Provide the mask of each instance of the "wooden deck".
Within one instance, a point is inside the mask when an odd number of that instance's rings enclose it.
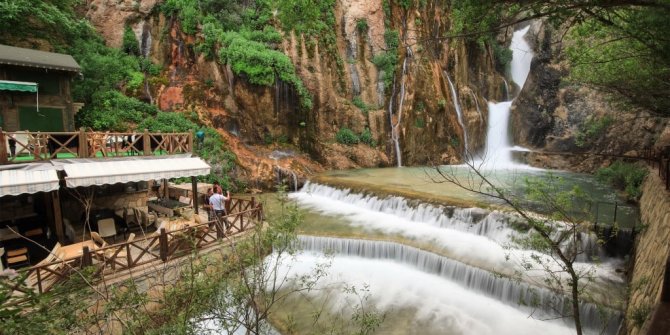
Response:
[[[137,155],[149,156],[160,155],[168,155],[193,152],[193,137],[191,133],[151,133],[146,131],[138,133],[134,132],[94,132],[81,130],[77,132],[32,132],[28,131],[10,132],[3,131],[0,127],[0,164],[33,162],[55,159],[78,158],[98,158]]]
[[[115,244],[93,250],[84,243],[81,252],[73,257],[59,258],[52,262],[36,265],[20,272],[27,277],[25,282],[12,288],[13,292],[12,297],[6,301],[4,305],[16,305],[24,301],[27,295],[32,292],[39,293],[47,292],[60,282],[83,268],[93,268],[93,278],[97,280],[117,277],[121,274],[137,271],[143,272],[149,267],[179,259],[195,250],[201,250],[221,244],[227,240],[238,236],[263,221],[263,207],[252,198],[248,200],[238,199],[231,206],[231,213],[224,219],[228,221],[229,229],[221,222],[214,221],[202,223],[183,220],[175,220],[158,231],[146,235],[129,242]]]

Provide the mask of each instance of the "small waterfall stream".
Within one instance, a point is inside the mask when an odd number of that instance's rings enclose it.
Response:
[[[447,72],[443,71],[444,74],[447,79],[451,91],[453,103],[457,114],[457,119],[460,126],[463,132],[464,148],[464,156],[467,156],[468,152],[468,139],[467,128],[464,122],[462,112],[458,98],[458,96],[454,86]]]
[[[503,80],[505,91],[505,99],[506,101],[511,100],[510,97],[510,92],[509,85],[506,79],[504,77]]]
[[[398,167],[402,167],[402,153],[400,149],[400,128],[401,124],[403,107],[405,96],[405,79],[407,72],[407,65],[408,59],[412,57],[412,51],[408,46],[406,49],[406,55],[403,61],[400,83],[400,98],[398,108],[396,114],[396,121],[394,122],[391,114],[392,110],[390,102],[389,113],[391,121],[391,136],[394,143],[396,153],[397,165]]]

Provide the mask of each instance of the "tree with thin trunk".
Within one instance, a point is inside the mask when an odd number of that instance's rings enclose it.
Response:
[[[519,259],[521,270],[516,272],[515,279],[522,280],[524,273],[533,270],[540,270],[544,273],[541,285],[547,288],[566,299],[570,308],[564,311],[564,303],[554,301],[555,306],[544,306],[551,308],[561,317],[573,318],[577,334],[583,334],[582,316],[580,312],[580,300],[594,298],[589,295],[594,286],[596,265],[588,266],[578,262],[578,257],[587,251],[580,241],[594,230],[590,217],[590,198],[577,187],[567,188],[553,175],[549,173],[543,177],[524,180],[522,189],[506,186],[491,173],[469,159],[465,164],[469,170],[464,177],[462,170],[447,166],[436,166],[427,172],[432,181],[438,183],[450,183],[463,189],[491,199],[507,208],[520,217],[520,223],[528,230],[528,234],[512,237],[512,244],[505,247],[526,249],[534,251],[525,259]],[[602,320],[605,328],[607,320]],[[538,215],[538,211],[546,213]]]

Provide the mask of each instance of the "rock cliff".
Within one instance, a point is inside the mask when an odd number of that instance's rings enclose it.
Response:
[[[218,129],[238,156],[242,170],[240,177],[271,183],[278,169],[294,171],[301,177],[324,168],[352,168],[396,165],[398,159],[392,134],[396,131],[403,165],[416,165],[461,162],[464,146],[477,151],[486,141],[486,100],[500,100],[504,92],[502,78],[496,71],[491,48],[458,40],[444,40],[435,37],[443,36],[451,29],[448,9],[434,1],[427,1],[423,7],[408,9],[392,6],[388,12],[383,9],[382,0],[363,1],[351,0],[337,1],[335,9],[336,55],[342,62],[333,61],[333,56],[292,32],[283,32],[284,37],[279,49],[291,58],[298,74],[313,97],[313,109],[301,109],[292,85],[278,82],[273,86],[252,85],[244,77],[234,75],[230,68],[198,53],[195,47],[200,37],[183,33],[178,19],[166,18],[156,9],[157,1],[120,1],[92,0],[87,5],[86,15],[111,46],[120,46],[124,27],[129,25],[135,31],[143,55],[163,66],[163,73],[147,87],[144,98],[164,110],[196,112],[202,120]],[[374,57],[386,51],[383,34],[390,30],[397,31],[401,42],[392,85],[385,85],[382,72],[373,62]],[[359,134],[369,129],[376,146],[364,144],[346,145],[335,142],[336,133],[343,128],[348,128]],[[462,127],[457,116],[456,105],[462,108]],[[273,151],[292,153],[272,156]],[[356,23],[366,21],[365,30]],[[454,102],[450,80],[456,93]]]
[[[653,147],[668,124],[667,119],[653,116],[647,111],[618,103],[609,96],[593,88],[568,82],[569,68],[560,51],[569,41],[563,34],[540,22],[536,22],[532,26],[527,38],[534,47],[536,56],[531,65],[531,71],[523,89],[514,103],[512,109],[512,125],[515,143],[535,150],[527,155],[528,163],[538,167],[562,169],[585,172],[590,172],[599,167],[610,163],[618,155],[639,156],[643,149]]]

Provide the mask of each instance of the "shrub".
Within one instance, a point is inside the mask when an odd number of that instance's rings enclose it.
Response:
[[[599,119],[598,118],[590,117],[580,126],[575,136],[575,143],[578,147],[582,147],[586,145],[588,139],[592,139],[598,137],[604,133],[604,132],[614,121],[611,117],[607,116]]]
[[[603,182],[605,182],[620,190],[625,191],[629,200],[638,200],[642,193],[641,186],[648,172],[645,168],[637,164],[620,161],[617,161],[608,167],[597,170],[596,175],[597,179]]]
[[[339,143],[347,145],[352,145],[356,144],[360,142],[360,140],[359,136],[350,129],[346,128],[342,128],[337,132],[336,137],[336,141]]]
[[[361,133],[360,137],[360,141],[372,147],[376,147],[377,143],[374,139],[370,129],[367,126],[364,131]]]
[[[122,43],[122,48],[124,52],[130,55],[134,55],[136,56],[140,55],[140,51],[139,44],[135,35],[133,31],[130,26],[126,26],[124,30],[123,38]]]
[[[365,18],[361,18],[357,20],[356,25],[358,32],[362,34],[368,31],[369,27],[366,19]]]
[[[424,119],[420,118],[416,118],[418,119],[415,119],[414,126],[417,128],[423,128],[425,127],[425,123]]]
[[[361,96],[357,96],[353,98],[352,103],[357,107],[365,114],[367,115],[368,112],[370,108],[360,97]]]

